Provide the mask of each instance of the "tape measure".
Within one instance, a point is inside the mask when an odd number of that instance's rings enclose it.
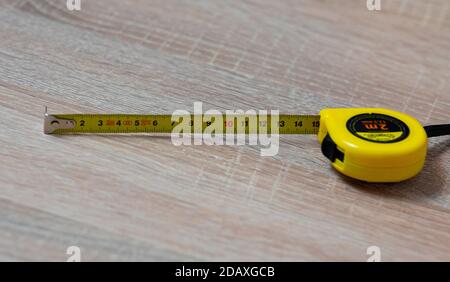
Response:
[[[317,134],[323,154],[331,161],[333,167],[343,174],[356,179],[371,182],[399,182],[413,177],[421,171],[424,165],[427,151],[427,137],[450,135],[450,124],[429,126],[424,127],[414,118],[406,114],[391,110],[379,108],[339,108],[322,110],[319,115],[279,115],[277,127],[279,134]],[[169,134],[183,119],[173,119],[172,115],[107,114],[72,114],[50,115],[46,114],[44,124],[44,134],[75,134],[92,133],[103,134],[136,133]],[[270,115],[265,118],[258,116],[256,127],[251,127],[244,116],[235,116],[229,120],[224,114],[223,119],[223,133],[237,132],[239,127],[244,128],[246,134],[257,134],[261,132],[272,132],[272,124]],[[191,133],[201,133],[211,124],[201,115],[201,126],[194,126],[195,115],[191,115]]]
[[[91,133],[104,134],[127,133],[153,133],[158,134],[167,133],[171,133],[177,125],[181,123],[183,119],[173,120],[173,115],[150,115],[128,114],[65,114],[61,115],[45,115],[44,131],[46,134]],[[319,132],[320,116],[316,115],[279,115],[278,129],[280,134],[316,134]],[[222,119],[224,123],[223,130],[223,134],[228,133],[237,133],[239,127],[243,127],[245,134],[255,134],[259,133],[263,130],[270,133],[272,129],[272,118],[270,114],[263,120],[262,116],[256,115],[257,119],[256,126],[252,127],[245,115],[232,115],[232,118],[227,120],[227,116],[222,115]],[[197,116],[195,115],[189,115],[191,129],[191,133],[202,133],[211,123],[206,115]],[[203,121],[199,128],[194,125],[194,120],[199,120]]]

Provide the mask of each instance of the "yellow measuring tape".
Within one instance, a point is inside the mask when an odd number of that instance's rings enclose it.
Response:
[[[343,174],[353,178],[369,182],[398,182],[413,177],[421,171],[424,165],[427,151],[427,137],[446,135],[450,134],[450,125],[439,125],[423,127],[416,119],[406,114],[391,110],[379,108],[355,108],[351,109],[323,109],[319,115],[289,115],[281,114],[276,117],[269,115],[256,115],[256,119],[243,115],[228,116],[222,115],[223,133],[239,133],[254,134],[278,132],[278,134],[317,134],[323,154],[331,161],[333,167]],[[202,133],[214,121],[214,117],[205,115],[176,116],[166,115],[112,114],[64,114],[50,115],[46,114],[44,124],[44,133],[49,134],[65,134],[94,133],[98,134],[137,133],[168,134],[185,119],[189,121],[190,133]]]
[[[90,133],[104,134],[127,133],[171,133],[175,127],[181,123],[185,117],[181,116],[163,115],[116,114],[59,114],[55,115],[46,115],[43,131],[47,134]],[[233,133],[241,132],[248,134],[256,134],[262,132],[272,132],[272,115],[265,116],[255,115],[254,125],[247,114],[229,116],[222,115],[223,129],[224,134],[228,132]],[[278,126],[279,134],[318,134],[320,123],[320,116],[316,115],[279,115],[278,120]],[[202,133],[214,120],[214,116],[202,115],[189,115],[191,133]],[[195,125],[196,120],[200,121],[201,125],[197,127]]]

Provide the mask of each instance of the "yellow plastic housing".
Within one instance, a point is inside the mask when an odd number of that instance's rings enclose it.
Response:
[[[353,178],[369,182],[399,182],[413,177],[421,171],[424,165],[427,151],[427,135],[422,125],[414,118],[406,114],[391,110],[379,108],[366,108],[338,109],[325,109],[320,112],[321,117],[318,138],[321,145],[327,135],[328,135],[336,145],[336,148],[343,153],[343,160],[339,159],[335,159],[332,166],[343,174]],[[349,121],[354,117],[364,114],[377,114],[389,116],[401,121],[407,126],[409,133],[404,139],[387,143],[382,143],[371,141],[364,139],[365,133],[358,134],[352,133],[348,127]],[[401,134],[395,132],[391,135],[393,136]]]

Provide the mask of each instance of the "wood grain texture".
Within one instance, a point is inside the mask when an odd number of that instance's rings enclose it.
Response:
[[[66,247],[73,245],[82,247],[82,260],[347,260],[365,261],[367,247],[374,245],[381,247],[382,260],[450,260],[450,140],[444,137],[432,140],[425,170],[417,177],[399,184],[373,185],[347,179],[336,173],[322,155],[314,137],[283,137],[277,157],[260,157],[258,146],[173,146],[169,139],[125,136],[47,136],[42,133],[43,109],[46,104],[52,113],[112,112],[135,113],[170,113],[177,109],[192,110],[193,101],[203,101],[205,109],[281,109],[287,113],[316,113],[324,107],[380,106],[405,111],[427,124],[450,122],[450,3],[446,0],[382,1],[382,12],[368,12],[364,1],[310,0],[290,1],[252,0],[248,1],[82,0],[82,10],[69,12],[64,0],[0,0],[0,260],[66,260]]]

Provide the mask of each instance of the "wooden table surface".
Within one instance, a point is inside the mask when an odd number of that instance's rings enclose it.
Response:
[[[81,260],[269,260],[320,261],[339,260],[366,261],[368,246],[379,246],[382,261],[417,260],[450,260],[450,139],[445,137],[431,140],[425,169],[417,178],[398,184],[368,184],[342,177],[331,168],[314,136],[282,137],[278,156],[261,158],[258,146],[174,146],[169,139],[144,136],[47,136],[42,131],[44,105],[48,106],[50,113],[171,113],[178,108],[193,111],[193,101],[202,101],[205,109],[279,109],[287,113],[316,113],[324,107],[386,107],[412,114],[425,124],[450,122],[450,4],[447,0],[409,1],[382,0],[382,11],[369,11],[361,0],[338,1],[290,0],[211,1],[81,0],[81,11],[68,11],[65,0],[0,0],[0,260],[67,260],[66,249],[70,246],[81,247]]]

